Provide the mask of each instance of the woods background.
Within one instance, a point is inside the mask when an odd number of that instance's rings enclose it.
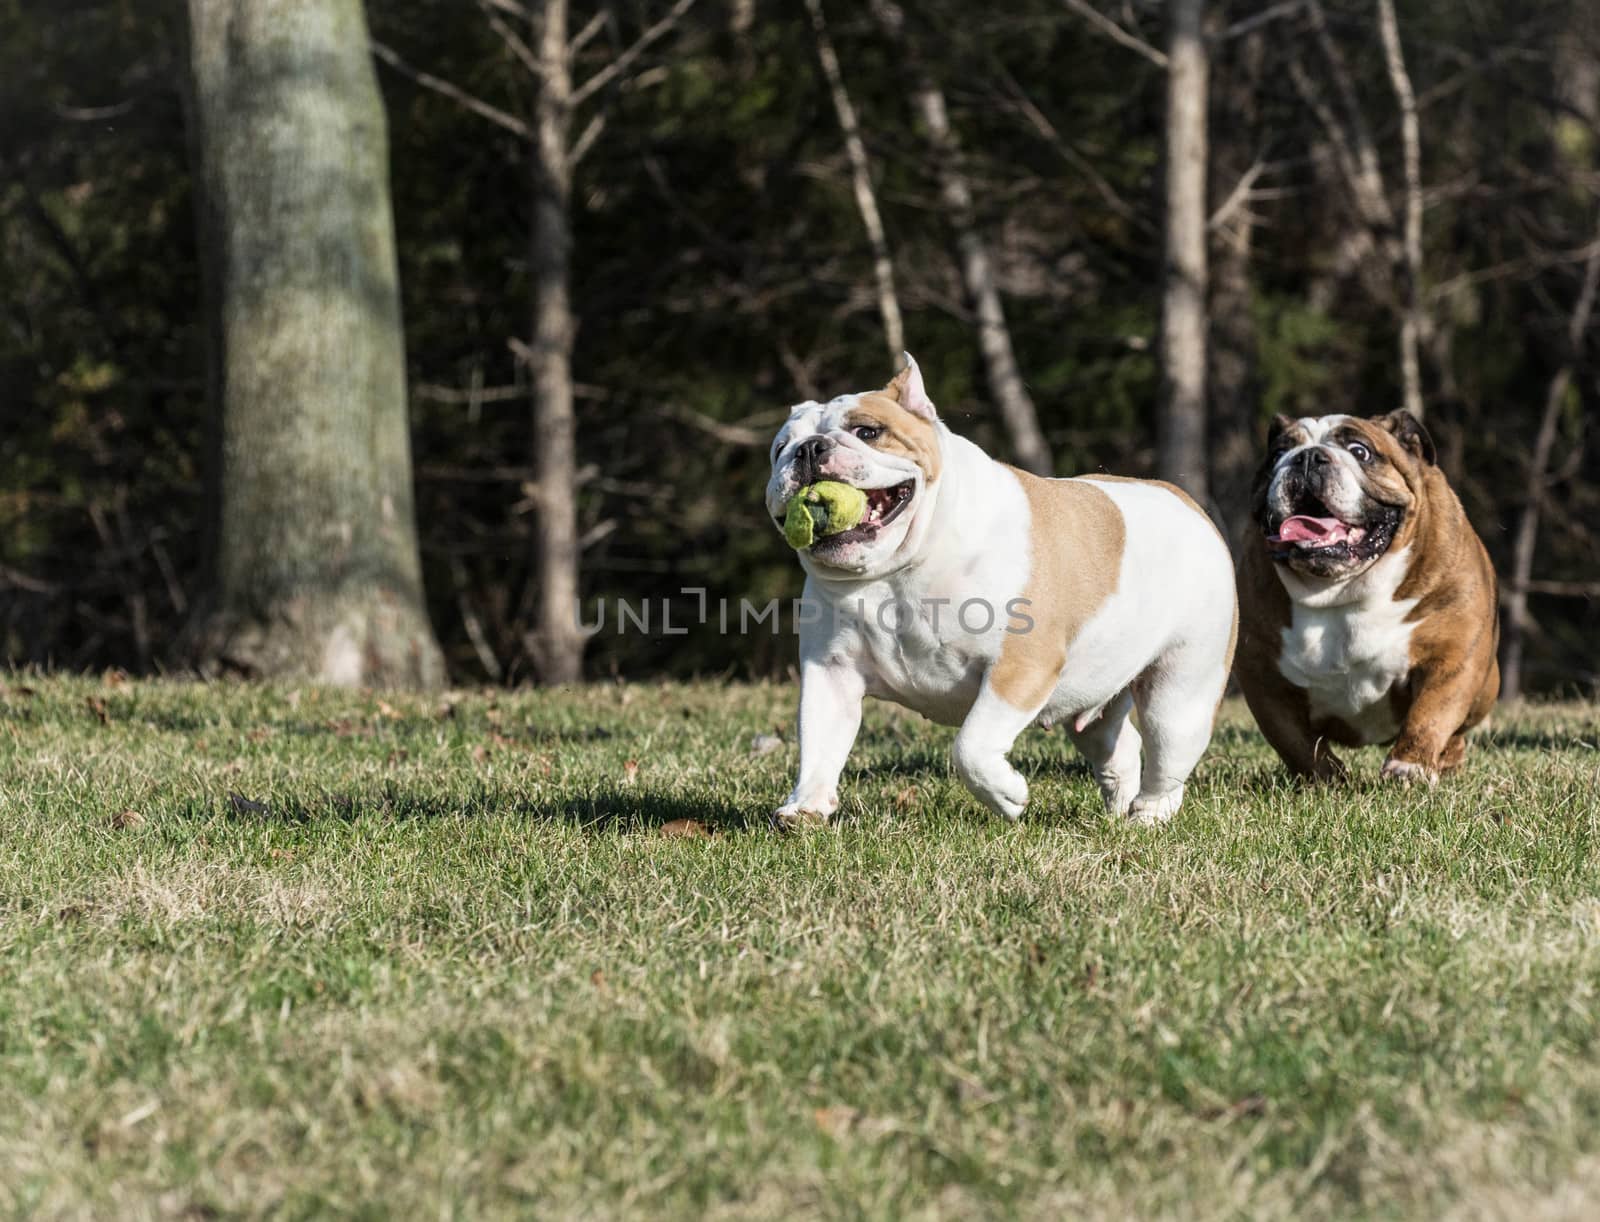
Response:
[[[794,654],[790,636],[617,633],[615,618],[586,645],[560,626],[571,597],[658,603],[687,585],[757,602],[799,594],[800,573],[762,507],[769,439],[790,402],[881,385],[902,345],[914,351],[947,422],[999,455],[1037,469],[1177,476],[1236,529],[1266,421],[1275,413],[1424,411],[1444,467],[1493,555],[1504,588],[1508,687],[1591,694],[1600,682],[1600,467],[1592,437],[1600,380],[1594,311],[1600,268],[1600,9],[1588,0],[1141,2],[1130,0],[921,1],[369,0],[274,1],[0,0],[0,657],[19,664],[311,674],[367,682],[564,680],[582,674],[781,674]],[[285,328],[315,323],[325,362],[290,359],[243,388],[240,335],[276,312]],[[363,285],[359,311],[302,307],[320,268]],[[327,576],[318,531],[336,521],[345,566],[321,603],[283,594]],[[330,643],[361,622],[349,669]],[[383,111],[362,101],[375,64]]]

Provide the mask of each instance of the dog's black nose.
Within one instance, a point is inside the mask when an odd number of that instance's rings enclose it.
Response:
[[[1297,458],[1298,464],[1307,471],[1327,466],[1331,460],[1327,450],[1320,446],[1314,446],[1300,452]]]
[[[817,482],[820,477],[820,464],[829,444],[823,437],[813,436],[800,443],[795,452],[794,463],[796,476],[802,485],[807,485]]]

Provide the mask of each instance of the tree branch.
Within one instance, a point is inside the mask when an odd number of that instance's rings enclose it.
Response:
[[[1085,0],[1062,0],[1063,5],[1083,18],[1092,26],[1119,44],[1135,52],[1162,69],[1168,67],[1168,57],[1162,52],[1131,33],[1096,9]]]
[[[604,27],[610,15],[607,9],[601,8],[569,43],[568,50],[569,56],[575,57]]]
[[[443,79],[412,67],[390,48],[374,39],[369,45],[372,52],[376,57],[419,85],[450,99],[470,111],[525,140],[531,141],[534,136],[532,129],[520,119],[472,95]]]
[[[572,145],[567,157],[569,167],[575,167],[592,147],[602,132],[606,124],[606,116],[601,112],[591,118]]]
[[[992,61],[993,68],[1010,93],[1015,106],[1034,129],[1073,169],[1082,174],[1113,212],[1140,230],[1151,233],[1152,227],[1115,189],[1095,168],[1092,163],[1069,144],[1056,128],[1024,91],[1008,70],[996,61]]]
[[[1207,231],[1214,231],[1227,223],[1234,213],[1240,209],[1250,197],[1254,184],[1265,171],[1267,167],[1264,161],[1257,159],[1240,177],[1228,196],[1215,210],[1207,221]]]
[[[877,300],[891,362],[897,362],[904,347],[903,322],[894,280],[893,264],[884,227],[871,180],[870,168],[856,113],[845,84],[838,57],[830,37],[820,0],[804,0],[812,23],[816,50],[842,134],[850,166],[854,194],[873,255]]]
[[[1273,5],[1260,13],[1240,20],[1225,28],[1212,38],[1213,43],[1219,43],[1243,36],[1278,19],[1295,15],[1306,6],[1307,0],[1283,0],[1283,2]]]
[[[671,29],[697,0],[677,0],[669,12],[653,25],[646,29],[634,43],[624,50],[610,63],[599,70],[572,93],[568,107],[574,111],[590,98],[626,71],[639,56]]]
[[[496,32],[518,60],[536,79],[542,77],[543,69],[533,51],[528,45],[497,13],[494,0],[479,0],[479,5],[491,27]]]

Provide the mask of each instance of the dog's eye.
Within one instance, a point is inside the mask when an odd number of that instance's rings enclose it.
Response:
[[[863,425],[854,427],[852,431],[856,437],[865,442],[870,443],[876,440],[884,431],[880,426]]]
[[[1371,462],[1373,455],[1369,448],[1360,442],[1352,442],[1347,445],[1347,449],[1360,463],[1365,464]]]

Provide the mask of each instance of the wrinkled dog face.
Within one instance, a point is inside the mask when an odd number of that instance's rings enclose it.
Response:
[[[833,480],[858,487],[868,494],[867,517],[854,529],[819,540],[800,554],[803,566],[820,574],[871,576],[886,572],[904,562],[920,544],[927,515],[922,511],[939,476],[941,461],[941,427],[915,361],[906,355],[907,365],[883,390],[839,396],[824,404],[811,401],[796,405],[776,436],[771,451],[772,471],[766,491],[767,509],[781,532],[788,502],[796,492],[820,480]]]
[[[1367,569],[1406,532],[1424,469],[1434,463],[1434,446],[1420,423],[1405,410],[1365,419],[1341,414],[1295,419],[1277,417],[1268,436],[1268,457],[1258,472],[1253,502],[1257,521],[1276,560],[1303,576],[1342,581]]]

